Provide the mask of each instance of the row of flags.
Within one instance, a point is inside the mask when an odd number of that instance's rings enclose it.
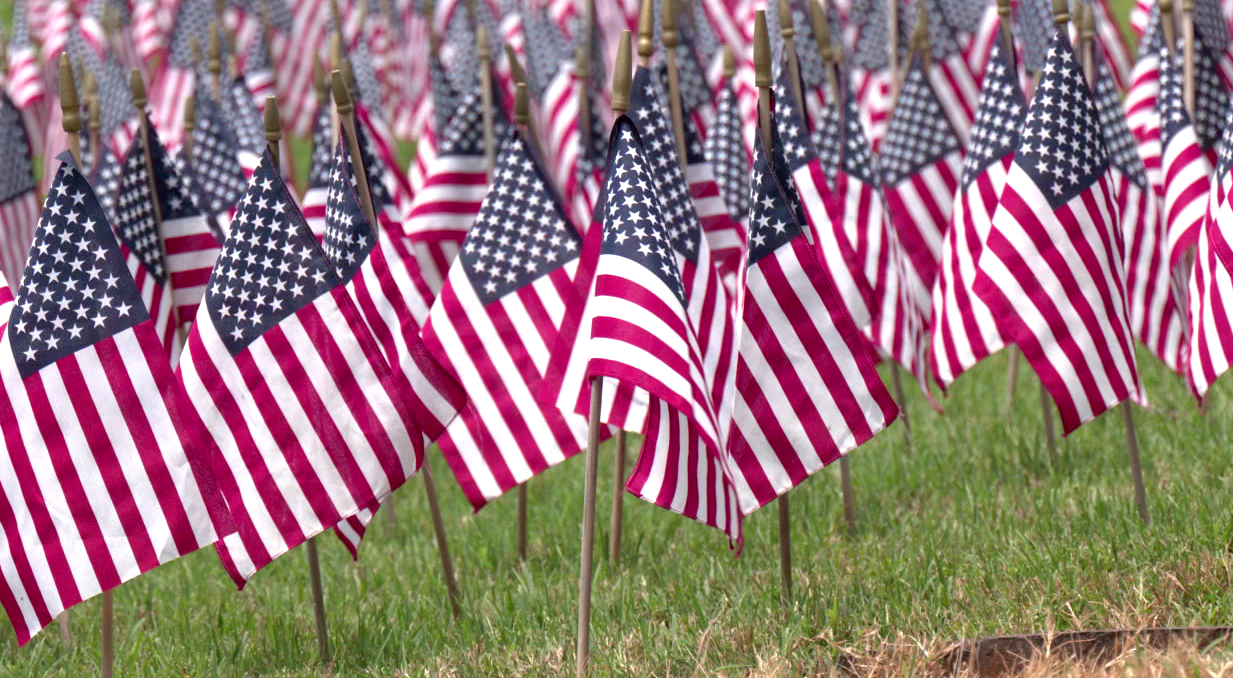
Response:
[[[1091,71],[1043,2],[1021,0],[1012,23],[1021,39],[1004,43],[995,7],[927,0],[892,7],[878,0],[835,2],[822,13],[807,0],[791,0],[801,82],[791,82],[793,50],[774,39],[772,86],[762,87],[750,54],[757,4],[743,0],[701,0],[679,7],[675,49],[651,32],[655,55],[634,70],[628,110],[613,111],[610,83],[619,32],[638,27],[636,3],[440,1],[429,14],[416,2],[48,2],[18,6],[0,112],[0,149],[22,166],[0,179],[5,329],[0,343],[1,433],[9,454],[0,470],[0,522],[11,568],[0,568],[0,598],[23,644],[63,609],[195,549],[212,544],[239,587],[276,557],[331,527],[354,555],[380,503],[417,472],[435,442],[475,510],[584,449],[593,389],[599,389],[601,425],[644,434],[627,490],[651,503],[722,531],[739,550],[744,518],[888,427],[900,413],[875,367],[883,359],[909,369],[927,395],[1009,343],[1019,347],[1056,402],[1066,433],[1128,398],[1145,404],[1134,341],[1186,376],[1200,397],[1229,364],[1227,189],[1230,161],[1228,20],[1215,0],[1196,1],[1195,86],[1184,83],[1180,45],[1166,44],[1163,17],[1151,10],[1138,60],[1131,60],[1102,0],[1091,0],[1097,31]],[[89,72],[117,113],[85,141],[82,158],[57,155],[42,191],[31,161],[63,150],[56,71],[40,65],[63,54]],[[284,130],[313,136],[312,173],[299,188],[262,117],[273,91]],[[149,76],[150,107],[138,110],[106,67]],[[354,114],[331,108],[325,68],[349,82]],[[664,49],[677,50],[682,114],[676,129]],[[529,125],[511,122],[514,83],[535,91]],[[397,138],[415,138],[417,156],[406,169],[397,163]],[[769,97],[771,119],[758,122],[759,97]],[[345,150],[353,123],[358,158]]]

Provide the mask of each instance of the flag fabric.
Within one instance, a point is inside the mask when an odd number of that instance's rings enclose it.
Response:
[[[571,282],[577,267],[581,242],[563,207],[553,195],[547,175],[520,134],[510,134],[501,148],[492,186],[434,304],[422,332],[425,344],[442,365],[465,389],[470,403],[438,443],[469,501],[476,510],[507,491],[579,452],[586,444],[587,418],[541,401],[537,393],[558,335],[564,312],[576,292]]]
[[[896,232],[910,263],[907,269],[909,277],[904,284],[922,313],[929,314],[931,290],[938,271],[944,236],[949,223],[963,163],[963,144],[940,100],[922,56],[914,55],[908,69],[880,156],[888,222]]]
[[[445,276],[480,207],[488,188],[481,98],[477,87],[463,100],[444,132],[438,151],[422,188],[417,192],[404,228],[423,267],[424,275],[433,290],[439,290],[444,282]],[[494,136],[499,143],[508,133],[509,127],[502,108],[494,103]]]
[[[180,331],[186,332],[193,321],[221,247],[202,210],[198,208],[190,197],[188,185],[175,167],[155,131],[152,127],[149,131],[150,141],[150,157],[154,170],[154,182],[161,220],[159,227],[168,278],[171,287],[175,322]]]
[[[1158,197],[1163,198],[1161,123],[1157,105],[1160,92],[1161,53],[1165,48],[1159,8],[1154,6],[1151,13],[1151,18],[1140,45],[1136,62],[1131,74],[1131,84],[1127,92],[1124,104],[1129,127],[1137,142],[1137,150],[1144,163],[1149,183]]]
[[[146,163],[146,148],[142,135],[133,140],[122,161],[113,224],[130,273],[139,288],[142,302],[152,319],[167,354],[173,365],[178,358],[182,345],[177,322],[158,215],[157,197],[153,193],[156,189]]]
[[[744,226],[731,215],[718,184],[712,163],[705,154],[702,137],[696,122],[703,117],[702,106],[710,107],[709,88],[700,84],[695,86],[705,90],[706,96],[704,102],[698,94],[690,103],[682,93],[685,152],[685,176],[703,232],[709,243],[715,268],[724,276],[734,275],[740,267],[746,235]],[[699,108],[686,107],[692,103]]]
[[[319,240],[324,238],[326,226],[326,212],[331,183],[331,177],[334,170],[332,148],[336,131],[328,105],[320,105],[314,125],[312,139],[313,147],[311,160],[309,181],[302,200],[302,212],[313,233]]]
[[[27,20],[25,0],[17,0],[12,5],[13,17],[8,38],[8,71],[6,75],[5,89],[13,104],[21,111],[31,110],[43,102],[46,89],[39,65],[36,46],[32,40]],[[28,132],[34,137],[35,128],[29,128]]]
[[[734,394],[736,401],[728,442],[740,510],[746,515],[795,487],[825,466],[871,438],[896,418],[899,411],[879,375],[863,339],[832,279],[803,235],[809,225],[799,220],[784,187],[791,179],[786,166],[773,171],[766,150],[759,141],[755,157],[750,244],[741,305],[743,324]]]
[[[897,32],[898,44],[891,47],[889,31],[890,19],[888,3],[899,0],[853,0],[849,15],[853,30],[851,55],[852,77],[859,101],[863,125],[868,131],[873,149],[878,151],[887,132],[892,104],[892,83],[898,75],[890,71],[889,53],[892,48],[897,51],[901,63],[909,48],[908,40],[913,31],[903,7],[899,7]]]
[[[7,94],[0,90],[0,158],[4,158],[7,165],[5,172],[0,175],[0,256],[0,272],[8,280],[20,282],[38,219],[39,209],[33,165],[33,155],[21,114]]]
[[[252,97],[242,76],[224,84],[222,103],[222,111],[235,135],[236,145],[233,150],[246,178],[250,178],[260,161],[267,143],[264,134],[264,121],[260,111]]]
[[[0,528],[4,532],[0,597],[22,645],[63,610],[164,563],[212,543],[233,530],[227,508],[219,499],[206,457],[209,441],[174,378],[159,338],[108,222],[84,177],[65,153],[44,207],[26,270],[0,346],[0,432],[4,439]]]
[[[930,329],[931,341],[930,362],[935,381],[945,390],[964,372],[1004,346],[1004,340],[988,307],[972,290],[976,275],[976,266],[984,246],[1013,155],[1026,106],[1025,97],[1019,86],[1013,55],[1005,54],[999,39],[994,45],[985,74],[980,111],[975,124],[954,204],[951,221],[942,248],[941,264],[933,289],[933,304]]]
[[[716,108],[716,116],[705,142],[704,153],[711,161],[719,190],[732,218],[740,225],[747,226],[749,222],[750,202],[750,158],[744,143],[742,133],[742,122],[735,83],[730,79],[725,79],[721,86]],[[726,244],[712,239],[712,247],[721,248]]]
[[[839,92],[844,101],[836,103],[830,95],[818,108],[812,140],[831,198],[826,204],[831,223],[855,254],[857,265],[852,274],[869,292],[869,313],[865,319],[855,318],[859,327],[864,327],[879,314],[888,300],[888,277],[882,273],[888,268],[889,247],[886,243],[885,209],[880,176],[875,167],[867,137],[861,124],[856,98],[848,85],[848,78],[840,72]],[[829,95],[834,91],[828,86],[824,91]]]
[[[1030,106],[984,250],[979,260],[974,292],[990,307],[1005,337],[1017,344],[1056,402],[1066,434],[1128,397],[1143,401],[1128,318],[1122,241],[1108,155],[1091,92],[1065,32],[1055,28],[1037,94]]]
[[[1161,123],[1162,167],[1164,192],[1162,206],[1166,237],[1165,247],[1170,269],[1177,270],[1186,254],[1196,243],[1207,209],[1211,168],[1183,99],[1183,80],[1181,54],[1171,57],[1166,55],[1161,73],[1161,90],[1158,104]],[[1183,274],[1183,279],[1190,277],[1187,269]]]
[[[422,461],[423,446],[438,438],[466,401],[462,389],[431,356],[420,338],[420,326],[415,317],[426,317],[427,308],[413,309],[415,305],[425,306],[412,275],[403,265],[384,229],[371,225],[362,211],[351,164],[345,153],[341,140],[334,155],[329,193],[324,242],[325,254],[334,266],[391,368],[391,374],[408,399],[406,406],[419,424],[424,441],[413,450],[402,450],[404,470],[412,474]],[[335,526],[335,532],[355,558],[369,521],[379,506],[378,502]],[[415,458],[406,457],[412,451]]]
[[[1196,247],[1196,260],[1189,287],[1189,336],[1183,363],[1192,392],[1201,402],[1214,382],[1227,371],[1233,359],[1233,321],[1228,310],[1228,300],[1233,298],[1233,250],[1226,232],[1233,221],[1233,211],[1229,203],[1230,189],[1233,185],[1233,123],[1226,125],[1209,197],[1209,208]]]
[[[203,50],[209,43],[208,36],[210,23],[216,20],[215,3],[211,0],[178,0],[170,13],[172,20],[168,49],[162,66],[150,81],[149,94],[150,107],[155,116],[153,122],[170,148],[178,148],[182,141],[184,102],[196,89],[204,90],[209,77],[202,64],[195,64],[190,43],[195,39]],[[199,110],[202,97],[198,97]]]
[[[1180,311],[1176,290],[1171,289],[1164,223],[1160,216],[1160,202],[1150,184],[1143,160],[1138,154],[1136,141],[1129,128],[1122,104],[1122,96],[1099,58],[1095,86],[1096,108],[1109,154],[1110,170],[1117,200],[1123,234],[1127,302],[1132,334],[1170,368],[1178,371],[1186,318]]]
[[[197,105],[198,118],[192,148],[192,159],[186,172],[197,205],[218,228],[221,233],[226,235],[233,208],[243,196],[246,188],[246,179],[244,171],[236,157],[237,139],[218,104],[207,97],[198,100]]]
[[[1124,89],[1130,85],[1133,65],[1130,50],[1117,17],[1120,12],[1116,12],[1110,4],[1110,0],[1087,0],[1093,12],[1093,18],[1097,33],[1096,43],[1102,55],[1109,73],[1118,89]],[[1131,13],[1133,18],[1134,9]]]
[[[590,328],[584,378],[607,377],[609,382],[643,389],[650,395],[643,431],[644,439],[635,467],[625,486],[630,492],[654,504],[725,532],[733,544],[742,545],[742,516],[734,483],[732,463],[725,447],[720,408],[714,398],[704,351],[689,310],[688,283],[681,269],[694,264],[689,255],[707,250],[699,229],[684,232],[666,220],[665,202],[655,188],[666,185],[644,152],[644,142],[631,119],[621,115],[614,124],[604,191],[593,230],[603,235],[587,305]],[[649,88],[649,74],[639,67],[637,77]]]
[[[808,127],[802,114],[798,109],[789,82],[786,60],[781,66],[774,92],[774,122],[780,143],[773,151],[782,155],[779,160],[791,173],[791,181],[784,189],[800,223],[806,226],[813,236],[817,253],[823,268],[832,279],[845,307],[860,327],[869,324],[872,292],[852,242],[842,228],[831,222],[829,203],[834,201],[826,175],[809,137]]]
[[[388,495],[418,467],[423,445],[417,425],[402,404],[406,401],[359,312],[300,215],[267,150],[239,205],[179,365],[178,377],[218,448],[211,460],[222,494],[235,517],[237,531],[215,545],[225,568],[238,587],[275,558]],[[415,463],[407,464],[407,451],[414,451]]]

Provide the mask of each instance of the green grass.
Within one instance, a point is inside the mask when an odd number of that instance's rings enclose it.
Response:
[[[626,550],[619,567],[604,558],[614,451],[603,448],[594,619],[595,666],[600,673],[683,674],[696,668],[741,673],[773,658],[798,670],[831,666],[846,648],[866,653],[883,640],[909,638],[927,642],[1015,631],[1123,626],[1220,624],[1233,617],[1230,494],[1233,471],[1228,388],[1219,387],[1212,413],[1201,418],[1178,379],[1143,355],[1152,411],[1136,411],[1154,522],[1144,528],[1135,512],[1120,416],[1115,412],[1089,424],[1063,443],[1059,462],[1053,466],[1044,447],[1036,379],[1025,371],[1012,417],[1002,416],[1007,362],[999,355],[960,380],[940,416],[911,394],[912,450],[906,450],[899,423],[852,455],[860,528],[846,535],[836,473],[829,469],[792,493],[796,596],[789,612],[780,610],[776,512],[772,507],[749,518],[745,554],[734,558],[721,534],[627,496]],[[535,479],[530,486],[530,559],[521,565],[515,556],[515,498],[509,495],[473,516],[439,456],[433,459],[467,613],[461,622],[451,621],[420,482],[398,491],[395,527],[379,516],[356,565],[328,535],[321,547],[332,644],[331,669],[339,675],[567,673],[572,667],[583,466],[575,459]],[[212,553],[206,550],[165,566],[116,591],[117,659],[126,674],[266,673],[300,675],[326,673],[317,663],[305,556],[292,552],[256,576],[246,591],[236,593]],[[78,675],[94,670],[99,660],[99,600],[74,608],[75,647],[66,650],[53,625],[20,651],[8,640],[0,655],[0,673],[7,675]]]
[[[1082,428],[1062,445],[1060,459],[1052,464],[1044,446],[1037,380],[1025,369],[1012,417],[1003,415],[1007,360],[997,355],[960,380],[939,416],[911,392],[912,450],[905,448],[899,423],[851,456],[860,524],[854,535],[844,529],[836,471],[823,472],[792,493],[796,596],[790,611],[780,609],[776,511],[771,506],[748,519],[745,553],[734,558],[721,534],[627,496],[625,552],[619,567],[606,560],[607,519],[613,484],[611,444],[602,449],[593,645],[596,674],[743,673],[769,667],[791,673],[833,669],[845,651],[864,656],[902,639],[924,644],[1003,632],[1119,626],[1221,624],[1233,618],[1230,491],[1233,481],[1231,387],[1218,385],[1211,414],[1200,416],[1180,380],[1144,353],[1141,357],[1153,410],[1136,410],[1153,522],[1145,528],[1134,510],[1121,418],[1116,411]],[[318,664],[305,556],[292,552],[256,576],[244,592],[236,592],[209,549],[174,562],[116,590],[117,663],[122,675],[214,674],[341,675],[554,675],[572,672],[583,468],[578,458],[535,479],[530,486],[530,559],[520,564],[515,556],[515,497],[505,497],[474,516],[438,454],[432,457],[467,614],[457,623],[450,617],[420,480],[397,492],[396,521],[392,528],[380,514],[355,565],[328,534],[321,545],[332,648],[328,669]],[[20,650],[8,634],[0,634],[0,675],[84,675],[98,670],[101,602],[96,598],[73,609],[74,645],[66,648],[53,625]],[[7,16],[11,3],[0,0],[0,15]]]

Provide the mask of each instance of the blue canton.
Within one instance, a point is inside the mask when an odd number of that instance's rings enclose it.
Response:
[[[331,151],[333,138],[332,116],[329,110],[333,107],[326,101],[319,107],[313,129],[312,138],[313,148],[309,184],[310,188],[323,188],[328,186],[332,172],[332,155]]]
[[[1026,117],[1016,151],[1016,163],[1024,169],[1048,200],[1052,208],[1056,210],[1097,182],[1108,169],[1108,156],[1091,92],[1064,30],[1056,29],[1050,42],[1048,56],[1042,68],[1042,76]]]
[[[275,161],[267,150],[259,164],[244,196],[237,205],[229,233],[207,286],[205,303],[218,334],[232,355],[237,355],[268,330],[338,285],[338,279],[278,173]]]
[[[462,100],[449,124],[444,130],[439,149],[439,155],[476,155],[481,156],[485,154],[483,124],[482,103],[478,88],[476,88]],[[498,142],[505,137],[509,129],[509,124],[502,107],[494,101],[493,111],[494,115],[494,135]]]
[[[882,145],[881,166],[885,183],[892,186],[918,173],[921,168],[932,165],[948,154],[962,149],[962,145],[928,78],[920,55],[915,55],[900,93],[897,105],[892,115],[887,135]]]
[[[139,133],[129,148],[123,161],[119,192],[117,196],[114,226],[117,236],[132,254],[137,257],[150,275],[162,285],[167,284],[166,272],[151,188],[150,176],[146,166],[144,146]]]
[[[194,134],[192,166],[197,202],[203,209],[215,214],[230,210],[243,196],[247,184],[244,173],[235,156],[238,142],[218,105],[208,98],[199,98],[197,102],[198,124]]]
[[[636,121],[645,154],[645,161],[654,172],[665,226],[669,232],[671,246],[691,261],[697,261],[701,232],[701,224],[694,205],[691,193],[680,164],[670,123],[664,113],[665,109],[655,91],[649,70],[639,67],[635,73],[631,96],[630,117]]]
[[[750,176],[736,94],[732,84],[726,83],[720,96],[715,121],[711,127],[705,143],[705,154],[711,159],[717,184],[732,217],[743,224],[749,215]]]
[[[327,199],[326,224],[323,246],[325,253],[343,282],[350,281],[358,272],[376,244],[375,234],[363,212],[357,192],[357,183],[341,140],[334,154]]]
[[[784,178],[790,183],[791,178],[784,175],[782,167],[771,168],[768,164],[766,153],[760,138],[755,145],[753,176],[754,183],[751,203],[748,266],[753,267],[763,258],[770,255],[780,247],[802,234],[799,210],[794,208],[791,194],[796,193],[793,188],[789,194]],[[777,137],[771,144],[778,143]]]
[[[519,134],[512,134],[506,139],[498,158],[491,187],[458,255],[478,297],[486,306],[552,272],[579,256],[581,243],[564,210],[553,193],[550,180]]]
[[[18,369],[24,379],[54,362],[148,320],[149,315],[109,224],[86,179],[73,163],[71,153],[60,155],[62,163],[47,196],[7,330]]]
[[[1157,101],[1157,107],[1161,122],[1161,144],[1167,146],[1176,135],[1191,124],[1190,117],[1186,110],[1183,95],[1182,57],[1180,52],[1172,57],[1162,52],[1160,75],[1160,91]]]
[[[966,188],[979,178],[990,165],[1001,161],[1013,152],[1018,136],[1017,132],[1026,108],[1026,101],[1017,81],[1016,68],[1002,49],[999,30],[984,76],[979,111],[973,126],[968,150],[961,180],[961,186]]]
[[[1024,63],[1028,72],[1033,73],[1038,72],[1044,65],[1046,59],[1050,37],[1055,29],[1052,9],[1050,0],[1020,0],[1016,13],[1014,23],[1017,34],[1024,46]]]
[[[35,189],[31,150],[23,120],[20,113],[5,93],[0,89],[0,158],[3,158],[6,166],[4,172],[0,172],[0,205]]]
[[[844,98],[843,128],[841,133],[839,112],[833,101],[823,106],[811,139],[827,179],[833,184],[840,170],[868,185],[877,186],[880,180],[875,171],[869,142],[860,121],[860,115],[856,99],[848,88],[847,78],[840,74],[840,90]]]
[[[236,78],[224,90],[224,109],[235,133],[238,146],[235,150],[247,150],[259,154],[266,145],[263,118],[243,78]]]
[[[1122,97],[1102,59],[1098,59],[1095,95],[1097,112],[1112,166],[1116,168],[1131,181],[1142,189],[1149,187],[1144,163],[1137,149],[1137,142],[1129,128],[1122,103]]]
[[[665,219],[665,212],[660,208],[665,204],[655,188],[665,186],[662,172],[654,170],[643,154],[643,140],[630,119],[623,115],[614,124],[603,203],[603,219],[604,237],[601,254],[623,256],[651,272],[664,283],[682,305],[686,304],[683,281],[676,255],[675,237]],[[645,75],[645,71],[639,68],[639,73]]]

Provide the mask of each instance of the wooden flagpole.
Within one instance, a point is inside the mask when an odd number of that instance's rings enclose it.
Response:
[[[793,10],[789,0],[779,0],[778,6],[781,37],[783,41],[791,89],[788,94],[792,97],[804,121],[806,113],[801,85],[800,67],[795,42],[795,34]]]
[[[1006,347],[1008,357],[1007,388],[1004,406],[1004,415],[1008,419],[1013,411],[1019,376],[1020,351],[1015,344],[1011,343]],[[1003,43],[1002,47],[1010,56],[1012,63],[1016,62],[1016,57],[1012,31],[1012,11],[1011,0],[998,0],[998,10]],[[1052,429],[1051,411],[1046,400],[1044,414],[1048,430]],[[1051,444],[1050,448],[1055,454],[1055,445]],[[1026,96],[1030,97],[1032,93],[1028,92]],[[1042,397],[1048,396],[1046,392]]]
[[[759,91],[758,106],[758,124],[761,143],[766,154],[768,163],[773,163],[772,148],[771,86],[773,82],[771,70],[771,50],[765,10],[758,10],[755,16],[754,45],[755,83]],[[781,581],[781,603],[785,609],[790,607],[792,595],[792,560],[790,506],[788,494],[784,493],[777,498],[778,511]]]
[[[185,99],[183,124],[184,126],[184,135],[181,147],[181,152],[186,162],[190,164],[193,162],[193,137],[196,127],[196,99],[194,95],[190,95]]]
[[[102,592],[102,615],[101,636],[102,652],[100,674],[103,678],[112,678],[114,674],[114,600],[113,589]],[[77,134],[71,134],[69,143],[77,148],[73,148],[74,159],[80,164],[81,160],[80,142]],[[158,208],[156,194],[152,194],[155,209],[154,213],[156,224],[160,223],[158,219]],[[92,153],[98,158],[101,149],[96,145],[92,145]],[[81,125],[79,116],[75,125],[79,133]],[[80,116],[80,106],[74,101],[74,107]],[[147,146],[147,167],[149,167],[148,144]],[[153,181],[154,176],[150,175],[149,180]],[[67,120],[64,127],[68,130]],[[145,95],[143,87],[141,94]],[[63,76],[64,69],[60,72]]]
[[[215,101],[221,105],[222,99],[222,61],[221,30],[219,21],[211,21],[208,32],[208,67],[211,77],[211,85]]]
[[[318,552],[315,537],[306,540],[306,549],[319,653],[319,659],[323,664],[329,661],[330,653],[326,615]],[[280,161],[281,122],[276,97],[271,96],[266,99],[264,118],[265,134],[269,151],[274,161],[276,172]]]
[[[602,400],[602,378],[591,378],[591,396],[584,496],[583,523],[580,564],[577,645],[576,652],[576,675],[581,678],[586,672],[590,656],[590,637],[593,564],[599,441],[603,425],[600,419]],[[629,110],[632,82],[632,36],[630,31],[626,30],[621,32],[616,60],[613,71],[612,109],[617,117]]]
[[[66,133],[69,149],[76,163],[81,164],[80,132],[82,128],[81,109],[73,70],[66,53],[61,53],[59,60],[59,95],[62,113],[62,129]],[[58,617],[62,640],[67,646],[72,647],[71,620],[70,609],[65,609]],[[103,593],[104,599],[104,626],[105,630],[109,627],[110,591]],[[108,650],[104,646],[104,660],[108,655]],[[106,631],[103,638],[105,642],[110,631]],[[110,670],[105,663],[104,670]]]
[[[1075,22],[1078,29],[1079,41],[1079,55],[1081,67],[1089,86],[1095,88],[1096,66],[1094,50],[1095,33],[1094,16],[1090,6],[1080,2],[1075,9]]]
[[[687,159],[684,114],[679,72],[678,55],[679,37],[677,31],[677,10],[675,0],[662,0],[661,27],[661,38],[664,49],[664,56],[668,74],[670,111],[674,139],[679,162],[683,173],[688,165]],[[653,48],[653,25],[652,0],[644,0],[640,19],[639,52],[641,56],[644,39],[647,45]]]
[[[487,27],[481,24],[475,27],[475,36],[480,64],[483,129],[488,182],[491,183],[496,159],[496,141],[495,137],[493,103],[493,85],[491,67],[491,54],[488,36]]]
[[[514,121],[524,134],[530,148],[535,149],[534,153],[539,153],[539,143],[531,126],[529,85],[524,81],[516,82]],[[531,480],[530,479],[518,485],[518,551],[519,559],[523,561],[527,560],[528,546],[528,486]]]
[[[1194,12],[1194,0],[1181,0],[1183,38],[1184,42],[1184,100],[1186,108],[1192,119],[1195,112],[1195,99],[1196,95],[1195,82],[1195,35]]]
[[[374,229],[379,227],[375,214],[369,183],[363,163],[354,118],[354,104],[342,71],[336,69],[331,73],[330,81],[338,117],[341,121],[359,190],[362,208]],[[425,459],[420,471],[423,481],[432,519],[445,581],[453,615],[457,620],[462,614],[460,593],[457,585],[437,493],[429,461]]]
[[[101,102],[98,90],[97,80],[92,72],[86,71],[84,75],[84,85],[86,94],[87,126],[89,133],[90,148],[92,154],[90,168],[83,167],[83,171],[87,169],[92,172],[98,165],[100,159],[101,125]]]
[[[1176,24],[1174,18],[1174,4],[1173,0],[1159,0],[1159,15],[1166,45],[1166,50],[1170,57],[1174,56],[1176,44]]]
[[[898,7],[900,0],[881,0],[887,3],[887,16],[888,24],[887,28],[888,44],[888,69],[892,82],[891,102],[897,102],[903,80],[900,73],[899,60],[899,30]],[[894,103],[892,103],[892,111],[894,107]]]

